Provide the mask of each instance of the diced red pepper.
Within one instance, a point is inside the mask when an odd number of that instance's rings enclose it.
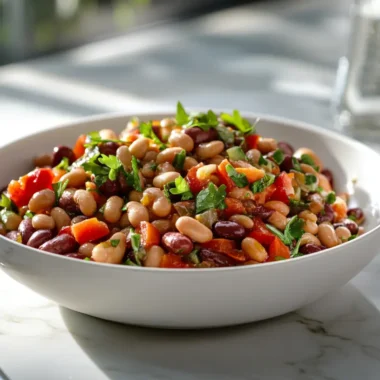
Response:
[[[67,234],[73,236],[71,228],[71,226],[66,226],[62,227],[58,234],[59,235]]]
[[[161,268],[190,268],[190,265],[182,261],[180,256],[173,254],[169,253],[171,254],[164,254],[161,260],[160,265]]]
[[[245,254],[240,250],[235,249],[225,253],[226,255],[230,257],[236,261],[241,263],[247,261],[247,258]]]
[[[85,151],[85,146],[84,146],[86,141],[87,135],[83,135],[85,134],[81,135],[80,135],[77,140],[73,149],[74,154],[76,158],[77,159],[78,159],[84,155]]]
[[[277,237],[275,237],[275,238],[269,246],[269,250],[268,253],[269,255],[267,261],[274,261],[279,260],[276,258],[285,259],[289,259],[290,257],[290,251],[288,247]]]
[[[221,183],[225,185],[227,189],[227,192],[229,192],[234,188],[236,187],[235,183],[233,181],[228,175],[225,167],[231,163],[226,159],[219,164],[218,169],[218,177]]]
[[[108,235],[109,234],[109,230],[108,226],[104,222],[100,221],[96,218],[91,218],[75,224],[71,226],[72,232],[75,239],[79,244],[83,244],[91,241],[95,241]]]
[[[274,192],[275,192],[276,188],[274,184],[273,184],[265,188],[262,192],[254,194],[254,200],[259,204],[263,204],[267,202],[271,197]]]
[[[253,238],[255,239],[261,244],[265,246],[269,246],[273,241],[275,239],[275,235],[267,229],[266,225],[265,224],[260,218],[256,217],[254,218],[253,219],[254,225],[252,230],[249,234],[248,236]]]
[[[289,196],[294,194],[294,189],[292,185],[292,181],[291,179],[286,172],[282,172],[276,179],[274,183],[276,189],[272,195],[271,195],[270,199],[275,200],[281,201],[287,204],[289,204]]]
[[[10,198],[18,207],[26,206],[33,194],[41,190],[46,189],[52,189],[52,183],[54,175],[51,169],[47,168],[40,168],[33,171],[22,177],[20,177],[18,181],[12,180],[8,186],[7,190]]]
[[[251,149],[257,149],[257,145],[261,135],[253,134],[245,137],[245,139],[248,150]]]
[[[233,215],[240,214],[246,214],[246,210],[242,202],[239,200],[232,198],[227,197],[226,196],[225,201],[227,207],[223,211],[224,215],[228,218]]]
[[[196,175],[197,169],[203,166],[203,163],[202,163],[198,165],[193,167],[189,170],[187,174],[186,179],[189,184],[190,189],[193,194],[197,194],[208,186],[209,180],[199,180]]]
[[[227,254],[232,251],[236,249],[236,245],[235,241],[230,240],[221,238],[217,239],[213,239],[205,243],[201,244],[202,248],[210,249],[210,250]]]
[[[160,243],[161,238],[159,230],[152,224],[148,222],[144,221],[140,222],[141,240],[141,244],[145,247],[143,248],[148,248],[154,245],[159,245]]]

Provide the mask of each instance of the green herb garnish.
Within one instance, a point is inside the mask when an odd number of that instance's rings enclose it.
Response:
[[[189,121],[189,116],[185,110],[182,104],[178,100],[177,105],[177,107],[176,120],[179,126],[180,125],[186,125]]]
[[[235,135],[233,131],[226,127],[221,125],[217,125],[219,126],[216,126],[216,130],[220,139],[227,145],[231,145],[234,144],[235,139]]]
[[[107,155],[102,154],[100,158],[98,159],[100,163],[106,166],[109,170],[108,177],[111,181],[115,181],[117,178],[119,172],[123,167],[122,163],[121,162],[116,156],[112,155],[107,156]]]
[[[349,219],[356,222],[357,220],[356,216],[353,214],[349,215],[348,214],[348,219]]]
[[[186,156],[186,152],[183,148],[180,152],[175,155],[173,162],[173,166],[178,170],[183,170],[183,168]]]
[[[136,191],[142,191],[142,188],[140,180],[139,171],[138,162],[135,156],[132,156],[132,162],[131,160],[132,168],[132,173],[128,173],[131,175],[127,176],[127,182],[128,182],[133,186]]]
[[[137,233],[132,229],[131,228],[130,235],[131,241],[131,245],[133,250],[135,259],[138,266],[142,266],[142,261],[145,257],[146,253],[144,249],[142,248],[141,243],[141,235]]]
[[[196,214],[199,214],[210,209],[218,209],[222,210],[226,208],[225,200],[226,194],[226,185],[221,185],[218,189],[213,183],[209,183],[208,188],[201,190],[198,194],[196,198]]]
[[[284,159],[284,154],[282,150],[278,149],[273,153],[272,158],[279,166],[283,161]]]
[[[61,197],[69,182],[68,178],[66,181],[54,183],[52,186],[55,193],[55,198],[56,200],[55,202],[57,205]]]
[[[355,235],[352,235],[349,237],[347,241],[349,241],[353,240],[359,236],[357,234],[353,234]]]
[[[336,195],[335,192],[330,192],[326,197],[326,201],[328,204],[332,204],[335,203],[336,199]]]
[[[239,111],[238,110],[234,110],[232,114],[232,115],[226,113],[222,113],[220,116],[223,121],[229,124],[234,126],[241,132],[245,134],[251,134],[255,133],[255,126],[250,124],[246,119],[242,118]]]
[[[306,175],[305,173],[305,184],[309,186],[310,186],[316,183],[317,181],[317,177],[315,175],[307,173]]]
[[[154,132],[153,130],[152,123],[150,122],[146,123],[141,123],[139,127],[140,133],[145,137],[150,139],[156,144],[159,146],[160,150],[162,150],[166,148],[166,144],[163,143],[157,136]]]
[[[177,104],[177,109],[176,120],[178,124],[184,126],[185,128],[198,127],[206,131],[208,131],[211,127],[215,128],[218,124],[217,116],[215,114],[211,109],[206,113],[202,113],[188,114],[185,110],[182,104],[179,101]]]
[[[258,163],[260,166],[264,166],[268,165],[268,161],[262,156],[264,155],[260,155],[260,157]]]
[[[199,249],[195,249],[187,256],[188,260],[194,264],[199,264],[201,262],[198,256]]]
[[[87,257],[82,260],[86,261],[90,261],[92,260],[88,257]]]
[[[315,164],[315,162],[310,155],[306,154],[303,154],[301,157],[301,161],[306,164],[311,166],[317,171],[319,171],[319,167]]]
[[[266,173],[263,178],[259,180],[254,182],[252,185],[252,191],[255,193],[259,193],[263,191],[264,191],[264,189],[273,184],[275,180],[275,176],[271,174],[267,173]]]
[[[292,217],[285,227],[284,233],[283,233],[276,228],[269,224],[266,225],[268,229],[282,240],[284,244],[289,245],[294,241],[292,240],[296,240],[300,239],[304,232],[303,228],[304,224],[304,220],[300,218],[296,215],[296,216]]]
[[[294,157],[292,157],[292,161],[293,169],[296,171],[302,172],[300,171],[302,171],[299,161]]]
[[[98,146],[97,145],[109,142],[121,143],[125,143],[121,140],[103,139],[102,139],[98,131],[94,131],[96,132],[89,132],[91,133],[87,134],[87,137],[89,141],[85,144],[83,145],[87,148]]]
[[[68,171],[70,165],[69,164],[69,159],[67,157],[63,157],[61,161],[55,168],[57,169],[61,169],[67,171]]]
[[[184,177],[178,176],[173,183],[169,184],[164,189],[164,195],[166,190],[166,195],[169,199],[170,201],[170,194],[177,195],[181,195],[181,200],[188,200],[193,198],[193,195],[190,189],[188,182],[183,178]]]
[[[246,186],[248,186],[248,180],[246,176],[246,175],[237,172],[234,167],[230,164],[227,164],[225,168],[228,175],[230,177],[237,187],[242,188]]]
[[[34,218],[32,217],[36,214],[34,213],[29,210],[28,209],[24,215],[24,219],[29,219]]]
[[[112,247],[117,247],[120,242],[120,240],[118,239],[111,239],[110,242]]]
[[[1,194],[0,207],[1,207],[5,209],[10,210],[10,211],[15,209],[15,205],[13,203],[10,198],[3,193]]]

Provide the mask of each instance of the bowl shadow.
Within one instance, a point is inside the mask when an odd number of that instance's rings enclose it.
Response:
[[[95,318],[61,307],[60,311],[65,324],[77,343],[108,378],[113,380],[130,379],[189,379],[205,380],[216,379],[220,380],[235,379],[281,379],[330,378],[334,373],[334,379],[352,379],[356,378],[376,379],[380,368],[380,313],[355,286],[348,284],[339,290],[293,313],[261,322],[233,327],[204,330],[161,330],[128,326]]]

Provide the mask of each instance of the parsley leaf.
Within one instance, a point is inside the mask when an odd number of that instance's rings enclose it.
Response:
[[[261,167],[262,165],[264,166],[268,165],[268,161],[262,156],[264,155],[260,155],[260,157],[258,163]]]
[[[315,163],[311,156],[307,154],[303,154],[301,157],[301,161],[306,164],[311,166],[317,171],[319,171],[319,168]]]
[[[141,192],[142,190],[141,184],[140,182],[139,169],[137,160],[135,156],[132,156],[132,179],[132,185],[134,188],[136,190]]]
[[[119,171],[123,166],[121,162],[116,156],[112,155],[106,156],[103,153],[99,159],[99,162],[109,168],[108,178],[113,181],[117,180],[117,176]]]
[[[175,155],[173,162],[173,166],[178,170],[183,170],[183,168],[186,156],[186,152],[184,149]]]
[[[316,183],[317,181],[317,180],[316,176],[312,174],[306,173],[305,176],[305,184],[308,185],[312,185]]]
[[[267,173],[266,173],[263,178],[257,181],[255,181],[252,185],[252,190],[254,193],[258,193],[262,192],[266,188],[272,184],[273,184],[275,180],[275,176],[271,174]]]
[[[54,193],[55,191],[56,204],[58,204],[60,198],[61,198],[63,193],[67,186],[69,182],[69,180],[68,179],[63,182],[59,182],[55,183],[51,186],[53,186]]]
[[[67,157],[63,157],[61,161],[55,168],[57,169],[61,169],[67,171],[68,171],[69,165],[69,159]]]
[[[301,172],[302,171],[300,165],[299,161],[296,159],[298,158],[292,157],[292,160],[293,170]]]
[[[235,139],[235,135],[233,131],[226,127],[221,125],[216,126],[216,130],[220,139],[227,145],[231,145],[234,144]]]
[[[110,242],[112,247],[117,247],[120,241],[119,239],[111,239]]]
[[[4,208],[11,211],[14,207],[13,203],[9,197],[8,197],[3,193],[2,192],[0,203],[0,207]]]
[[[32,217],[36,214],[34,213],[29,210],[27,210],[24,216],[24,219],[29,219],[34,218]]]
[[[326,200],[326,201],[328,204],[332,204],[335,203],[336,199],[336,195],[335,192],[331,192],[327,195]]]
[[[348,241],[350,241],[354,239],[359,235],[355,234],[353,235],[351,235],[348,239]]]
[[[84,162],[81,166],[83,167],[86,172],[90,172],[96,176],[107,177],[108,177],[109,173],[109,169],[96,163],[97,159],[99,158],[100,154],[93,155],[88,161]],[[105,178],[103,183],[105,182],[107,178]]]
[[[88,257],[86,257],[82,260],[86,261],[90,261],[92,260]]]
[[[83,145],[87,148],[92,147],[94,147],[103,143],[112,142],[120,143],[124,143],[124,142],[120,140],[102,139],[98,131],[94,131],[96,132],[91,132],[88,134],[87,135],[87,139],[88,141]]]
[[[189,121],[189,116],[186,112],[182,104],[178,100],[177,105],[176,120],[179,126],[180,125],[184,125],[188,123]]]
[[[290,208],[293,212],[294,213],[298,213],[309,208],[309,204],[305,202],[300,200],[290,199],[290,203],[289,204]]]
[[[173,183],[167,185],[169,185],[170,186],[165,186],[164,193],[167,192],[166,195],[169,199],[170,201],[170,194],[177,195],[182,195],[181,199],[184,200],[188,200],[193,198],[193,195],[190,189],[188,182],[183,177],[179,176],[178,176]]]
[[[218,188],[211,182],[206,189],[201,190],[198,194],[196,198],[196,214],[201,213],[210,209],[218,209],[222,210],[226,208],[225,200],[226,194],[226,186],[222,185]]]
[[[284,154],[282,150],[278,149],[273,153],[272,157],[275,162],[279,165],[283,162],[284,158]]]
[[[242,188],[248,185],[248,180],[246,176],[246,175],[237,172],[234,167],[230,164],[226,165],[226,171],[229,177],[230,177],[237,187]]]
[[[206,113],[208,114],[203,113],[199,113],[191,115],[189,121],[185,126],[188,128],[194,127],[198,127],[205,131],[208,131],[211,127],[214,128],[218,125],[218,121],[216,116],[214,112],[210,110]]]
[[[233,125],[241,132],[245,134],[250,134],[255,133],[255,126],[250,124],[246,119],[242,118],[238,110],[234,110],[232,114],[232,115],[226,113],[222,113],[220,116],[223,121],[229,124]]]
[[[154,143],[158,145],[161,150],[165,149],[166,148],[166,144],[163,143],[157,136],[154,132],[153,130],[152,123],[150,122],[146,123],[141,123],[139,129],[140,129],[140,133],[145,137],[151,139]]]
[[[289,245],[294,241],[292,240],[296,240],[300,239],[304,232],[303,228],[304,224],[304,220],[300,218],[296,215],[297,216],[292,217],[290,221],[287,224],[283,233],[273,226],[269,224],[266,224],[266,227],[273,233],[282,240],[284,244]]]
[[[351,221],[356,221],[357,219],[355,215],[353,214],[349,215],[348,214],[348,219],[353,220]]]
[[[299,253],[300,243],[301,245],[301,239],[300,239],[298,240],[296,245],[292,251],[290,257],[291,255],[291,258],[302,256],[304,255],[301,253]]]
[[[142,261],[145,257],[146,253],[144,249],[142,248],[141,243],[141,235],[137,233],[132,229],[131,228],[130,235],[131,241],[131,245],[133,250],[135,259],[138,266],[142,266]]]

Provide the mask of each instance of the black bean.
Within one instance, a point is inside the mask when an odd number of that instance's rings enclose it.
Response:
[[[309,254],[321,251],[325,249],[325,247],[324,246],[320,246],[312,243],[308,243],[300,247],[299,252],[306,255],[307,254]]]
[[[163,245],[170,251],[176,254],[185,255],[189,254],[193,249],[193,244],[191,240],[186,236],[182,235],[181,233],[175,232],[168,232],[163,235],[162,240]]]
[[[72,164],[76,159],[75,155],[72,149],[66,146],[57,146],[59,147],[55,147],[53,151],[53,155],[52,166],[56,166],[61,162],[63,158],[68,158],[70,164]]]
[[[216,130],[214,128],[210,128],[207,132],[198,127],[192,127],[194,128],[189,128],[184,130],[184,132],[192,138],[194,142],[194,144],[198,145],[198,144],[211,141],[216,140],[218,139],[218,135]]]
[[[325,175],[329,182],[332,188],[334,188],[334,181],[332,172],[328,169],[323,169],[321,172],[321,174]]]
[[[284,154],[291,156],[294,154],[294,149],[291,145],[286,142],[281,141],[277,143],[278,149],[282,150]]]
[[[334,213],[333,209],[330,204],[325,204],[324,209],[318,215],[318,223],[327,222],[332,222],[334,219]]]
[[[230,257],[218,252],[213,251],[208,249],[201,249],[199,253],[199,255],[202,261],[205,261],[213,263],[216,267],[224,267],[233,266],[235,265],[235,261],[231,258]]]
[[[53,238],[53,234],[51,230],[38,230],[33,233],[29,239],[27,243],[28,246],[35,248],[37,248],[49,240]]]
[[[20,233],[22,237],[22,242],[23,244],[27,244],[30,238],[35,231],[35,230],[32,225],[32,220],[29,218],[22,220],[18,228],[18,230]]]
[[[118,143],[114,142],[105,142],[107,143],[100,144],[99,147],[99,152],[108,156],[111,155],[116,155],[116,152],[120,145]]]
[[[217,236],[223,238],[236,240],[241,239],[244,237],[246,232],[243,226],[235,222],[229,221],[218,221],[214,226],[214,231]]]

